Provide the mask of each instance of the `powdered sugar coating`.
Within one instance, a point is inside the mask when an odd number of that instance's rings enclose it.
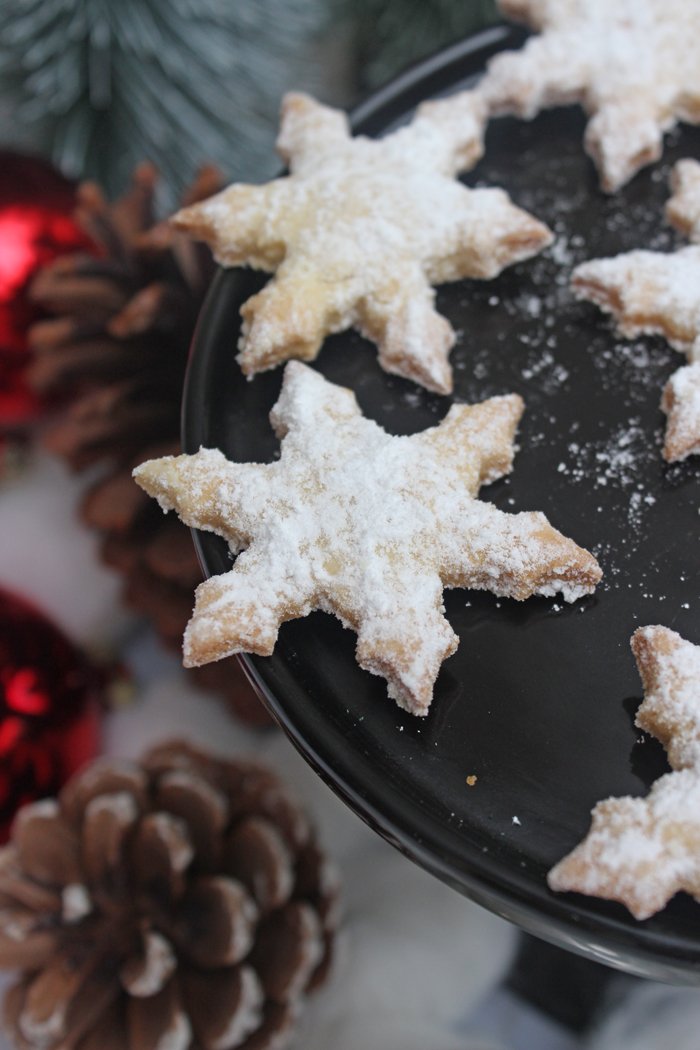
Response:
[[[352,391],[333,385],[305,366],[293,361],[286,366],[281,394],[270,419],[282,443],[280,460],[270,464],[233,464],[215,449],[148,462],[135,470],[136,480],[167,509],[175,509],[187,524],[223,535],[234,551],[242,550],[232,570],[198,587],[195,610],[184,639],[185,662],[195,665],[240,651],[271,654],[281,622],[320,609],[332,613],[358,634],[357,661],[364,668],[387,679],[389,693],[403,708],[421,716],[427,712],[440,665],[456,648],[458,640],[444,616],[443,587],[473,587],[516,598],[561,592],[568,601],[591,592],[602,575],[595,559],[553,529],[540,513],[507,514],[476,499],[480,486],[511,471],[514,434],[523,406],[516,394],[472,405],[454,405],[440,425],[411,436],[392,436],[361,414]]]
[[[646,919],[660,910],[677,891],[684,890],[700,901],[700,646],[693,645],[669,629],[657,625],[637,629],[631,642],[646,694],[637,714],[636,725],[657,737],[665,747],[673,772],[658,779],[646,798],[612,798],[598,804],[593,811],[591,828],[584,841],[550,871],[547,881],[553,890],[578,892],[623,902],[637,919]]]
[[[665,456],[670,461],[677,461],[700,453],[700,361],[679,369],[672,375],[664,388],[661,405],[667,416],[667,425],[665,443]]]
[[[662,334],[676,350],[686,353],[691,361],[700,356],[700,246],[691,245],[670,253],[636,250],[610,258],[590,260],[576,267],[572,276],[572,288],[578,297],[592,301],[615,318],[619,333],[628,339],[643,334]]]
[[[643,334],[660,334],[677,350],[687,355],[690,365],[673,374],[663,391],[661,405],[668,418],[663,454],[667,462],[677,462],[700,451],[700,280],[700,245],[694,244],[669,253],[636,250],[610,258],[590,260],[576,267],[572,276],[572,289],[579,298],[590,300],[614,317],[620,334],[628,339]],[[675,166],[672,181],[676,192],[668,202],[667,213],[674,223],[696,237],[700,234],[700,165],[684,159]]]
[[[633,637],[632,644],[642,679],[644,690],[644,700],[637,713],[636,725],[659,739],[666,749],[670,765],[674,770],[694,769],[700,774],[700,647],[683,639],[675,632],[660,626],[639,628]]]
[[[664,134],[680,120],[700,123],[700,67],[697,62],[697,41],[700,37],[700,6],[692,0],[498,0],[505,16],[524,21],[542,34],[527,42],[523,50],[494,57],[481,87],[492,114],[513,113],[530,119],[543,108],[580,102],[591,118],[586,129],[585,148],[597,165],[603,190],[614,192],[644,166],[661,157]]]
[[[674,165],[671,178],[672,196],[667,203],[666,216],[673,225],[688,237],[691,242],[700,242],[700,163],[691,159],[682,159]]]
[[[467,278],[492,278],[513,262],[530,257],[552,241],[548,228],[512,204],[505,192],[497,189],[470,190],[454,177],[481,156],[484,103],[474,92],[462,92],[448,99],[422,105],[411,123],[380,140],[351,136],[345,115],[298,93],[284,97],[278,148],[291,173],[262,186],[234,185],[208,200],[179,211],[174,224],[210,244],[218,261],[225,266],[249,265],[276,274],[263,290],[244,303],[238,361],[247,376],[274,367],[290,358],[314,360],[326,335],[355,327],[378,344],[380,364],[385,368],[443,394],[452,391],[452,373],[447,358],[456,336],[448,321],[435,311],[433,284]]]

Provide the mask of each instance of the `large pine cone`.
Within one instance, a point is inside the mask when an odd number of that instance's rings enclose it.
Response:
[[[97,186],[88,182],[77,189],[76,221],[95,245],[95,253],[63,255],[38,272],[28,293],[48,316],[29,327],[28,340],[33,357],[26,376],[35,391],[57,398],[60,405],[44,434],[45,445],[77,471],[100,464],[99,478],[87,492],[80,511],[83,521],[101,535],[101,558],[123,576],[125,601],[148,618],[168,647],[179,648],[193,606],[193,592],[202,577],[188,529],[173,515],[165,516],[131,479],[132,468],[147,459],[178,452],[181,395],[189,347],[196,319],[215,266],[208,250],[154,219],[155,169],[144,164],[135,172],[130,190],[114,204],[108,203]],[[241,720],[262,725],[270,720],[246,681],[236,658],[191,672],[203,686],[222,694]],[[221,187],[220,175],[214,169],[205,167],[183,198],[184,204],[205,198]]]
[[[306,994],[322,982],[328,973],[337,911],[337,882],[314,837],[309,822],[276,775],[255,761],[219,761],[178,742],[152,749],[139,764],[102,758],[69,781],[57,799],[28,805],[17,815],[10,844],[0,852],[0,965],[24,971],[5,997],[5,1020],[19,1047],[31,1050],[245,1050],[280,1050],[287,1045]]]

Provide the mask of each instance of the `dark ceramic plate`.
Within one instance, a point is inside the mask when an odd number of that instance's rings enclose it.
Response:
[[[518,603],[464,590],[446,593],[447,614],[460,639],[459,651],[442,666],[430,715],[423,721],[404,714],[386,697],[383,681],[360,670],[354,659],[355,636],[321,612],[283,627],[274,656],[244,661],[271,711],[312,766],[377,831],[415,861],[473,899],[543,938],[638,974],[679,981],[700,981],[700,906],[681,894],[655,918],[639,924],[620,905],[548,891],[545,872],[584,836],[594,802],[610,795],[642,795],[667,767],[661,747],[633,727],[642,692],[628,641],[639,624],[662,623],[699,643],[700,462],[667,468],[659,455],[663,421],[658,405],[662,384],[683,359],[658,338],[620,343],[595,307],[573,301],[567,287],[571,267],[581,260],[645,246],[672,248],[675,234],[662,222],[669,167],[679,156],[699,154],[700,132],[687,128],[670,136],[663,163],[643,172],[615,197],[604,197],[582,148],[583,115],[574,108],[547,112],[531,123],[502,118],[489,125],[485,158],[464,181],[499,185],[558,233],[556,245],[540,258],[511,269],[492,282],[461,282],[439,289],[438,304],[460,335],[453,353],[457,399],[471,401],[514,390],[527,402],[513,475],[481,491],[483,497],[508,510],[542,509],[557,528],[597,554],[606,574],[596,596],[570,606],[547,598]],[[281,369],[245,382],[234,359],[241,303],[262,283],[258,274],[220,270],[213,283],[195,337],[184,407],[185,450],[215,445],[237,460],[271,460],[277,447],[266,417],[279,392]],[[393,433],[409,433],[437,423],[451,402],[380,370],[374,348],[352,332],[328,339],[314,366],[332,381],[353,388],[365,413]],[[479,75],[495,50],[521,45],[524,34],[498,27],[470,39],[413,69],[359,108],[352,117],[356,132],[380,134],[405,121],[418,101],[463,87]],[[196,538],[207,575],[231,567],[225,542],[205,533]]]

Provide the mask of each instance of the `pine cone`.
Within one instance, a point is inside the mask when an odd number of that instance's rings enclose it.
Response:
[[[22,1050],[189,1050],[283,1050],[307,994],[327,977],[337,916],[337,882],[316,842],[307,819],[274,773],[256,762],[216,760],[179,742],[156,747],[138,764],[102,758],[69,781],[57,799],[27,805],[17,816],[10,844],[0,852],[0,966],[24,971],[5,996],[5,1023]]]
[[[173,516],[164,517],[131,479],[132,468],[147,459],[179,451],[179,423],[181,396],[189,345],[200,306],[214,268],[210,253],[164,223],[154,223],[152,205],[158,177],[151,165],[143,165],[135,172],[130,190],[114,204],[108,204],[95,184],[85,183],[77,191],[76,220],[97,248],[93,256],[84,253],[61,256],[38,273],[28,293],[48,316],[30,327],[27,337],[33,356],[26,378],[37,392],[55,397],[61,406],[43,435],[46,446],[76,470],[101,465],[100,478],[86,494],[80,513],[85,523],[100,533],[102,559],[123,576],[125,601],[150,619],[166,644],[179,649],[201,572],[188,530]],[[239,718],[254,724],[267,724],[270,719],[247,682],[236,659],[229,659],[205,671],[192,671],[202,685],[223,694]],[[204,168],[183,199],[188,204],[210,195],[221,187],[220,175],[212,168]]]

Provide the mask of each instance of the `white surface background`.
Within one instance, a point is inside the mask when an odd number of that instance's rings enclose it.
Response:
[[[75,642],[88,647],[108,645],[125,654],[135,673],[137,688],[133,704],[106,717],[104,742],[107,753],[136,757],[149,745],[177,735],[228,756],[253,753],[269,761],[295,789],[315,818],[324,848],[336,861],[342,874],[346,919],[333,980],[309,1004],[294,1046],[310,1050],[570,1050],[582,1045],[509,997],[497,986],[512,957],[515,935],[511,927],[427,875],[365,827],[310,770],[279,731],[257,734],[237,724],[217,700],[192,688],[175,660],[163,654],[148,627],[135,621],[119,604],[119,580],[98,565],[95,538],[77,523],[76,508],[82,484],[56,462],[37,454],[20,478],[0,483],[0,584],[29,597],[54,618]],[[700,1025],[700,992],[641,983],[622,1002],[611,1005],[599,1030],[584,1043],[591,1050],[668,1050],[698,1050]],[[0,1050],[8,1048],[0,1034]]]

